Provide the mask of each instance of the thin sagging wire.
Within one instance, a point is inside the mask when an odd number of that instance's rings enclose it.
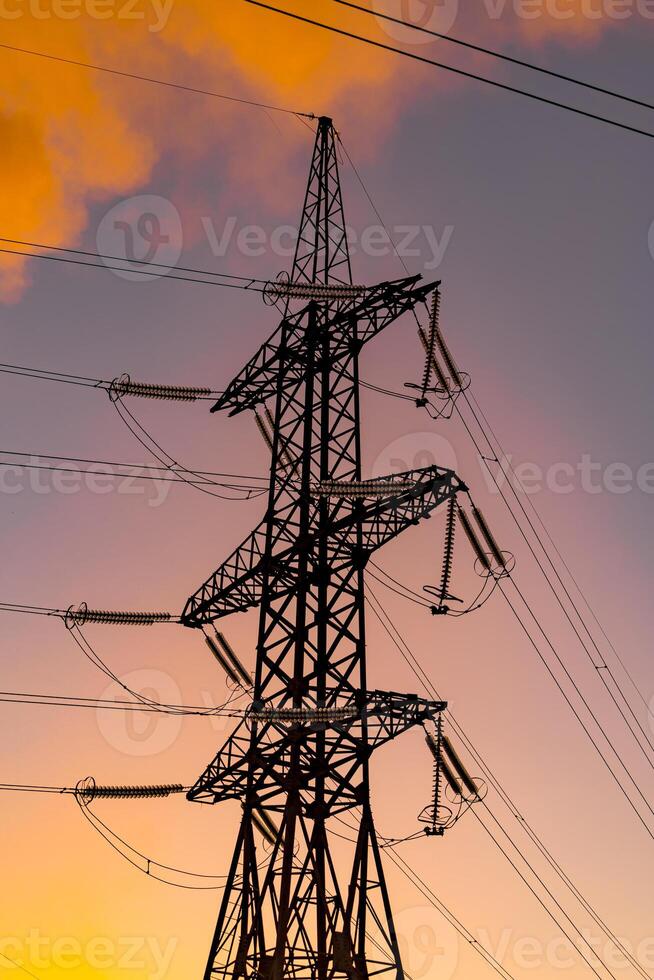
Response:
[[[211,480],[198,482],[202,474],[184,467],[164,450],[162,446],[152,437],[131,412],[122,402],[121,398],[111,398],[112,403],[123,423],[142,446],[153,455],[155,459],[171,472],[176,474],[182,482],[194,487],[207,495],[234,502],[249,500],[267,493],[267,488],[245,490],[242,497],[231,497],[208,488],[206,484],[223,487],[226,485]]]
[[[399,637],[400,635],[392,623],[388,614],[383,608],[372,592],[371,593],[375,603],[371,605],[375,614],[412,670],[421,681],[426,684],[427,689],[434,697],[438,695],[430,679],[409,649],[406,643],[402,641],[411,659],[409,660],[384,623],[382,617],[387,620]],[[542,907],[564,933],[579,954],[596,976],[600,976],[586,957],[556,919],[554,915],[544,902],[525,878],[508,855],[503,851],[505,856],[516,872],[534,895]],[[552,897],[547,887],[518,848],[514,845],[524,862],[532,871],[545,890]],[[583,935],[581,931],[567,915],[564,911],[563,913],[594,955],[597,955]],[[600,961],[610,975],[613,976],[604,963]],[[489,833],[484,824],[484,829]],[[475,814],[479,820],[479,816]]]
[[[126,685],[108,666],[100,657],[76,623],[68,631],[71,637],[86,658],[104,674],[128,694],[144,705],[157,711],[168,714],[188,715],[190,710],[185,706],[178,706],[156,701],[145,696]],[[230,707],[243,696],[244,692],[239,690],[232,693],[228,699],[223,703],[214,707],[201,710],[192,709],[194,715],[212,716],[220,715]]]

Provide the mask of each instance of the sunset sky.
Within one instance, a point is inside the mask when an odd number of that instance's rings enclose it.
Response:
[[[27,50],[300,112],[329,115],[411,272],[444,282],[441,326],[504,450],[530,482],[533,503],[641,693],[637,695],[588,609],[580,608],[646,735],[654,742],[652,649],[650,588],[654,523],[654,449],[651,438],[654,274],[653,140],[291,21],[241,1],[0,0],[0,237],[45,245],[153,259],[162,263],[268,279],[289,268],[288,230],[299,218],[313,140],[313,123],[288,114],[37,57]],[[523,815],[607,925],[635,951],[645,972],[654,970],[653,842],[608,774],[498,590],[483,608],[461,619],[438,617],[369,582],[455,716]],[[23,978],[186,980],[203,972],[221,893],[159,884],[129,865],[85,821],[71,796],[1,794],[0,955],[0,973]],[[180,611],[186,600],[261,518],[263,501],[226,502],[185,486],[115,481],[102,485],[35,471],[0,468],[0,603]],[[278,323],[258,294],[0,254],[1,362],[108,380],[127,372],[134,380],[223,388]],[[225,721],[4,703],[0,723],[0,782],[68,786],[91,773],[102,784],[193,783],[230,732]],[[361,0],[366,5],[651,102],[654,6],[644,0],[442,1]],[[460,418],[436,422],[410,402],[363,392],[365,476],[434,463],[454,467],[482,508],[502,546],[516,555],[515,579],[651,807],[652,768],[639,752],[507,513]],[[403,844],[400,853],[438,897],[514,977],[592,976],[470,812],[447,835]],[[106,461],[153,462],[120,420],[104,391],[0,375],[0,450]],[[168,625],[139,629],[88,626],[89,642],[126,684],[172,704],[219,704],[229,693],[199,634]],[[175,799],[96,803],[96,815],[137,850],[163,864],[208,874],[225,874],[238,820],[238,806],[206,807]],[[653,113],[404,30],[325,0],[282,0],[276,5],[654,133]],[[171,456],[192,468],[266,477],[270,458],[250,416],[209,415],[209,405],[130,400],[129,408]],[[58,619],[2,613],[2,691],[115,698],[121,690],[86,661]],[[485,980],[493,971],[389,861],[388,876],[407,970],[414,980]],[[380,832],[390,838],[412,834],[431,793],[431,760],[419,731],[380,751],[372,766],[373,806]],[[355,282],[372,283],[404,274],[345,155],[342,176]],[[366,347],[360,372],[365,380],[397,391],[421,378],[424,358],[408,316]],[[386,571],[415,590],[439,581],[444,517],[440,512],[377,556]],[[574,921],[587,929],[617,978],[637,975],[616,960],[600,930],[563,889],[492,789],[486,801]],[[370,687],[426,693],[372,615],[367,630]],[[224,631],[247,664],[254,663],[256,612],[224,621]],[[472,557],[461,534],[457,539],[453,591],[473,598]],[[509,584],[505,586],[568,694],[576,694]],[[654,833],[654,819],[632,785],[629,790]]]

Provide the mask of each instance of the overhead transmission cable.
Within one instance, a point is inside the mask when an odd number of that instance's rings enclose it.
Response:
[[[243,711],[235,709],[209,708],[199,706],[171,705],[167,706],[121,700],[117,700],[66,695],[53,695],[29,693],[0,691],[0,702],[10,704],[28,704],[54,707],[149,712],[159,712],[167,714],[189,716],[212,716],[242,719]]]
[[[600,659],[600,664],[596,663],[593,655],[561,597],[547,570],[543,565],[504,492],[464,417],[457,405],[456,410],[480,458],[484,463],[501,497],[556,601],[603,686],[650,767],[654,769],[654,762],[618,701],[604,675],[608,674],[626,705],[636,724],[648,744],[650,750],[654,751],[654,745],[643,728],[628,702],[617,679],[603,656],[584,619],[554,564],[535,526],[526,511],[510,479],[508,482],[530,529],[544,554],[562,589]],[[515,580],[511,578],[512,584],[517,588]],[[470,404],[464,391],[467,404]]]
[[[650,708],[629,668],[611,640],[568,564],[558,547],[530,496],[526,495],[526,500],[535,518],[543,530],[553,549],[575,588],[628,679],[638,697],[646,709],[650,712]],[[484,435],[491,448],[493,455],[493,461],[499,462],[497,453],[489,439],[488,432],[492,436],[503,460],[506,460],[510,471],[517,481],[517,476],[513,467],[507,457],[497,435],[480,405],[471,391],[469,396],[477,412],[484,421],[486,428]],[[477,418],[477,425],[483,430]]]
[[[225,101],[314,120],[314,114],[227,94],[154,77],[69,58],[5,43],[0,43],[0,49],[64,64],[75,67],[104,73],[123,78],[166,87],[192,94],[198,94],[211,97]]]
[[[132,265],[169,271],[172,265],[150,260],[130,258],[124,256],[95,252],[76,248],[60,246],[38,242],[26,241],[0,237],[0,242],[28,248],[36,248],[111,261],[124,262]],[[196,275],[204,275],[229,280],[234,280],[235,284],[243,283],[242,288],[247,289],[251,285],[266,286],[267,280],[235,274],[205,269],[198,269],[175,264],[174,267],[177,271],[190,273]],[[120,271],[135,271],[131,269]]]
[[[600,677],[600,679],[610,695],[612,700],[618,709],[629,730],[635,739],[639,747],[644,753],[646,758],[648,758],[641,743],[626,717],[617,702],[614,695],[610,690],[603,675],[603,669],[606,668],[613,680],[615,684],[619,687],[615,678],[606,664],[588,628],[582,618],[580,613],[569,594],[557,572],[557,576],[569,599],[595,647],[596,650],[602,661],[601,668],[599,669],[572,620],[562,601],[542,564],[538,559],[533,548],[519,522],[508,500],[507,500],[502,488],[492,471],[485,456],[481,451],[480,447],[461,412],[457,405],[455,407],[457,412],[479,456],[484,461],[489,472],[505,504],[538,565],[555,597],[558,603],[566,616],[569,623],[572,627],[583,648]],[[587,707],[597,725],[604,736],[609,746],[618,759],[618,760],[630,779],[639,794],[643,799],[648,809],[652,810],[623,761],[616,751],[604,730],[582,695],[553,646],[550,641],[549,644],[552,650],[560,661],[561,665],[572,682],[575,686],[577,691]],[[362,178],[355,166],[344,145],[343,149],[350,164],[366,196],[378,219],[384,227],[386,227]],[[544,546],[533,525],[525,511],[523,506],[516,493],[515,488],[512,487],[513,492],[524,513],[535,536],[546,555],[556,573],[556,570]],[[651,832],[644,822],[640,813],[629,796],[625,794],[635,812],[651,836]],[[469,406],[483,434],[484,431],[479,420],[475,415],[466,392],[463,392],[466,402]],[[404,269],[408,273],[408,268],[402,256],[400,256],[398,250],[394,247],[395,252]],[[549,669],[547,662],[542,656],[539,649],[532,639],[532,644],[541,658],[545,666]],[[559,685],[554,673],[550,671],[551,675],[561,692],[565,696],[563,689]],[[624,793],[625,791],[611,767],[609,767],[609,771],[611,772]],[[493,454],[495,459],[498,459],[487,435],[485,437]],[[575,713],[581,725],[586,729],[580,717]],[[415,309],[413,312],[417,323],[419,322]],[[545,639],[548,639],[539,624],[538,624]],[[625,697],[620,688],[621,697]],[[568,701],[572,710],[574,711],[572,704]],[[515,582],[511,579],[511,580],[515,587]],[[503,595],[507,598],[503,590]],[[391,237],[391,243],[394,244]]]
[[[160,863],[139,851],[113,830],[92,811],[90,805],[85,803],[76,792],[75,798],[84,817],[91,826],[120,856],[135,868],[150,877],[163,883],[188,890],[215,890],[223,887],[227,876],[205,874],[187,871]],[[193,883],[178,881],[172,881],[158,872],[168,872],[185,876],[191,879]]]
[[[626,946],[607,925],[597,911],[587,900],[554,857],[521,812],[517,805],[496,777],[474,744],[448,707],[446,713],[449,723],[481,769],[485,777],[496,792],[509,811],[555,873],[609,938],[645,980],[650,980],[649,974],[645,972]],[[375,616],[411,670],[430,695],[436,699],[441,698],[432,680],[410,649],[406,641],[394,625],[385,607],[374,597],[370,604]],[[482,804],[488,809],[485,799]],[[390,629],[386,626],[384,619],[389,624]]]
[[[159,702],[144,695],[126,685],[120,678],[102,659],[83,633],[78,624],[74,623],[67,631],[84,656],[88,660],[106,676],[138,702],[157,711],[168,714],[188,715],[188,708]],[[217,715],[226,710],[242,692],[234,692],[227,701],[205,711],[205,715]]]
[[[431,888],[425,883],[423,877],[416,872],[397,852],[392,845],[387,852],[390,860],[400,872],[455,929],[470,946],[501,976],[508,980],[513,980],[512,975],[506,969],[474,936],[444,904]]]
[[[504,589],[500,586],[502,594],[529,641],[592,745],[648,834],[654,841],[654,834],[623,785],[585,722],[574,705],[536,642],[531,635],[528,628]],[[602,734],[607,744],[639,796],[653,817],[654,810],[647,800],[630,770],[624,761],[566,667],[532,610],[518,589],[518,592],[544,638],[589,714]],[[513,581],[514,588],[518,588]]]
[[[513,816],[528,835],[552,869],[570,892],[629,961],[645,980],[650,980],[648,975],[630,953],[627,947],[609,928],[590,903],[585,898],[524,818],[483,759],[448,707],[446,713],[448,720],[482,769]],[[410,649],[408,645],[393,623],[387,611],[375,596],[373,591],[369,589],[369,604],[374,614],[398,651],[416,677],[425,687],[430,696],[440,700],[440,696],[431,679]],[[484,807],[498,824],[497,820],[484,800]],[[532,867],[520,850],[516,847],[526,865]],[[585,942],[585,938],[576,925],[574,927]],[[535,877],[546,887],[537,873],[534,868]]]
[[[437,32],[420,24],[410,22],[383,12],[378,9],[372,9],[347,0],[332,0],[334,3],[372,16],[376,19],[396,24],[460,47],[490,56],[497,59],[585,89],[614,98],[639,107],[654,110],[654,104],[626,95],[596,84],[520,59],[449,34]]]
[[[171,472],[176,474],[180,480],[208,495],[231,501],[247,500],[255,496],[260,496],[268,492],[266,488],[256,489],[244,489],[244,496],[238,497],[231,497],[220,493],[214,488],[225,487],[224,483],[202,480],[202,474],[184,467],[164,449],[160,444],[141,424],[120,398],[113,398],[112,403],[118,415],[131,433],[143,447],[153,455],[155,459]]]
[[[490,951],[479,942],[457,917],[442,901],[408,862],[396,852],[396,842],[384,838],[385,842],[382,846],[392,862],[404,876],[443,917],[475,951],[481,957],[501,976],[508,980],[515,980],[512,976]],[[341,816],[335,816],[336,820],[350,831],[356,834],[357,828],[352,826]],[[356,843],[356,840],[331,831],[336,836],[351,843]],[[411,835],[410,839],[425,836],[421,830],[418,835]]]
[[[2,247],[0,253],[45,260],[89,268],[123,273],[129,271],[130,275],[137,275],[152,279],[165,279],[245,290],[263,294],[264,288],[261,280],[249,280],[250,285],[242,282],[225,282],[215,279],[204,279],[194,276],[176,275],[171,272],[171,267],[165,267],[157,271],[150,271],[146,268],[141,269],[132,267],[127,269],[123,266],[110,265],[111,258],[105,256],[101,253],[87,253],[101,260],[100,262],[93,262],[57,255],[50,255],[42,253]],[[151,266],[155,267],[162,264],[121,258],[119,262],[131,262],[141,266]],[[207,270],[197,270],[198,275],[212,276],[217,275]],[[74,254],[74,250],[64,249]],[[56,248],[48,245],[44,248]]]
[[[39,453],[29,453],[12,450],[0,450],[0,466],[22,467],[32,469],[76,473],[82,472],[91,476],[110,476],[178,483],[193,482],[203,485],[216,485],[216,478],[222,478],[220,485],[229,489],[259,491],[262,485],[252,481],[262,481],[266,478],[243,475],[197,470],[193,471],[198,477],[192,481],[182,479],[176,475],[176,471],[167,466],[161,466],[153,464],[133,464],[72,457],[65,457]],[[100,471],[59,466],[58,463],[85,464],[91,466],[113,467],[116,471],[110,470]],[[31,462],[31,460],[40,460],[55,461],[47,464]],[[234,480],[243,481],[234,484]]]
[[[654,751],[654,743],[637,717],[612,670],[602,653],[582,614],[551,557],[547,548],[510,478],[507,482],[529,528],[545,557],[600,662],[596,662],[583,637],[574,623],[546,569],[536,554],[496,476],[491,470],[490,463],[458,409],[460,418],[503,501],[557,602],[609,696],[650,766],[654,769],[654,763],[616,698],[604,675],[608,674],[639,731],[648,744],[650,750]],[[464,391],[464,398],[479,429],[493,454],[492,460],[498,464],[503,473],[507,475],[468,395]],[[617,658],[642,701],[648,707],[625,665],[613,646]],[[499,442],[497,444],[503,459],[507,459]],[[516,479],[515,471],[509,462],[510,473]],[[533,513],[538,517],[538,512],[532,502]],[[555,551],[556,546],[548,534]]]
[[[38,976],[22,964],[15,960],[3,951],[0,951],[0,957],[2,958],[11,964],[12,968],[16,968],[32,978],[32,980],[41,980]]]
[[[497,89],[517,94],[537,102],[564,110],[579,116],[594,120],[615,128],[654,139],[654,133],[570,105],[481,75],[439,62],[433,59],[373,39],[272,5],[258,0],[241,0],[246,3],[268,11],[368,45],[378,49],[397,54],[415,61],[453,73],[461,77],[482,82]]]
[[[25,377],[34,380],[56,381],[57,382],[102,390],[109,390],[114,382],[106,379],[93,378],[51,370],[0,362],[0,373]],[[415,398],[411,395],[384,387],[364,380],[360,380],[361,386],[377,393],[415,403]],[[214,401],[225,392],[221,389],[209,389],[207,393],[195,393],[193,401]],[[131,393],[128,386],[127,394]]]
[[[24,377],[39,380],[49,380],[76,386],[89,387],[95,389],[105,389],[109,387],[109,382],[98,379],[52,371],[48,371],[12,364],[0,363],[0,373]]]

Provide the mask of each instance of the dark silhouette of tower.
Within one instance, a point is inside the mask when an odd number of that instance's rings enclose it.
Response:
[[[331,119],[320,118],[291,277],[271,285],[267,296],[282,309],[281,325],[230,384],[212,411],[269,410],[272,424],[272,458],[267,510],[260,524],[187,603],[182,621],[200,629],[231,613],[260,606],[252,706],[188,795],[205,803],[237,798],[243,804],[242,817],[205,974],[205,978],[308,978],[404,976],[370,803],[368,761],[376,748],[414,725],[437,719],[445,704],[367,687],[364,593],[364,570],[370,554],[465,488],[453,472],[435,466],[363,481],[360,438],[359,359],[363,347],[382,330],[439,288],[413,277],[366,287],[353,286],[339,177],[336,136]],[[346,812],[359,829],[349,846],[333,838],[330,821]],[[261,832],[269,850],[256,846]]]

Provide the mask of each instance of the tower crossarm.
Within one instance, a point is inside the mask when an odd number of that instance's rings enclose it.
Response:
[[[277,539],[273,544],[273,558],[265,562],[265,525],[261,524],[188,600],[181,617],[182,624],[196,628],[238,611],[245,611],[260,604],[266,576],[269,589],[279,595],[295,588],[298,581],[299,558],[303,552],[314,553],[319,542],[325,538],[350,548],[352,555],[364,565],[371,553],[422,519],[428,518],[431,512],[455,494],[467,488],[453,471],[437,465],[382,477],[377,481],[365,481],[364,487],[376,483],[389,487],[394,484],[403,488],[371,501],[362,500],[354,511],[350,510],[342,517],[335,516],[323,531],[289,543],[289,527],[280,527]],[[359,526],[362,532],[359,554],[357,542]],[[362,484],[349,484],[357,490]],[[342,494],[347,495],[344,483]]]
[[[368,693],[366,701],[366,713],[370,748],[374,749],[398,736],[411,728],[437,718],[439,714],[447,708],[447,702],[426,700],[413,694],[401,694],[396,692],[375,690]]]
[[[311,302],[301,310],[285,319],[269,340],[263,344],[212,407],[211,412],[227,409],[231,415],[250,409],[274,396],[277,391],[281,362],[284,367],[284,385],[291,386],[307,376],[307,324],[310,310],[317,305]],[[358,343],[360,347],[406,312],[428,297],[439,283],[419,284],[419,275],[394,281],[382,282],[368,289],[364,298],[357,298],[338,303],[337,309],[325,318],[322,328],[330,333],[330,365],[352,354],[351,325],[353,319],[357,321]]]
[[[185,625],[197,627],[218,617],[257,606],[261,600],[263,581],[263,566],[266,536],[264,524],[260,524],[248,537],[221,565],[216,571],[187,602],[181,618]],[[216,615],[207,615],[208,610],[213,610]]]
[[[412,525],[418,524],[420,520],[429,518],[430,513],[457,493],[466,490],[466,486],[452,470],[436,466],[411,470],[380,479],[412,484],[409,489],[405,489],[396,495],[386,497],[365,506],[361,515],[363,557],[387,543]]]
[[[311,791],[316,774],[322,768],[329,773],[329,798],[334,806],[339,795],[346,807],[358,803],[355,795],[347,796],[347,778],[343,778],[360,760],[361,731],[364,724],[368,734],[367,754],[414,727],[436,719],[447,706],[447,702],[427,700],[412,694],[376,690],[355,696],[349,711],[342,708],[332,712],[334,716],[330,721],[330,709],[298,709],[276,708],[270,703],[259,707],[257,717],[267,718],[259,726],[256,739],[252,740],[248,722],[241,723],[202,774],[188,795],[189,800],[214,803],[230,799],[243,799],[248,791],[254,792],[258,801],[267,802],[283,791],[292,747],[301,744],[303,778],[301,790]],[[316,731],[326,731],[326,754],[320,767],[315,749]]]

